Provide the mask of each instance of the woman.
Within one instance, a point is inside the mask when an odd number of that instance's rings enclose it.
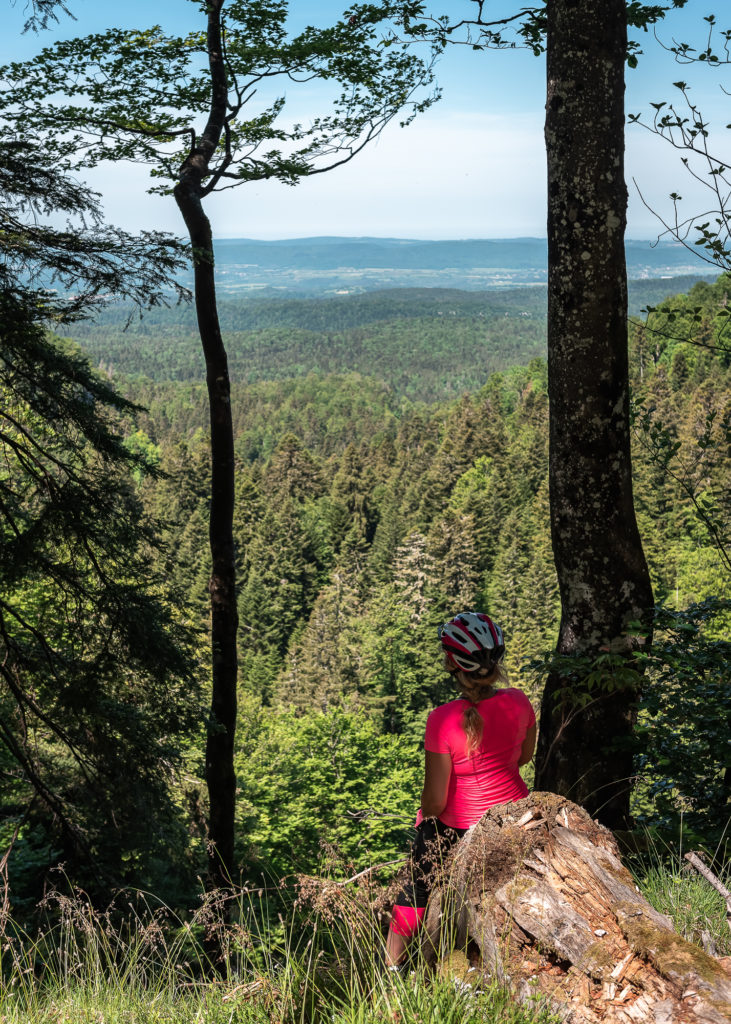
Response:
[[[502,630],[484,613],[464,612],[439,628],[445,668],[453,675],[463,697],[435,708],[427,719],[425,742],[425,778],[411,858],[412,881],[403,888],[394,906],[386,948],[387,965],[395,967],[403,957],[410,937],[417,931],[423,919],[435,868],[454,843],[493,805],[518,800],[529,794],[518,769],[532,759],[536,740],[536,720],[529,699],[516,688],[496,688],[496,684],[508,682],[502,662],[505,651]]]

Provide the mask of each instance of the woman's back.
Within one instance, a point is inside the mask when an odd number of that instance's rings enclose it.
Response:
[[[497,689],[492,696],[474,705],[483,722],[482,739],[474,754],[468,755],[466,734],[463,727],[464,710],[471,706],[469,700],[459,699],[440,706],[428,716],[424,749],[438,753],[449,753],[452,762],[446,805],[438,817],[444,824],[457,828],[467,828],[480,818],[487,808],[496,804],[521,799],[529,792],[519,773],[518,764],[522,744],[527,732],[535,724],[535,716],[529,700],[521,690],[515,688]]]
[[[422,923],[436,870],[453,844],[494,804],[519,800],[529,793],[519,774],[519,767],[532,759],[536,737],[535,715],[528,699],[518,688],[494,689],[497,683],[507,681],[502,665],[505,648],[502,630],[483,612],[463,611],[437,629],[446,668],[464,697],[437,708],[428,716],[425,741],[425,776],[408,874],[394,904],[386,948],[386,961],[392,968],[400,963],[405,953],[408,941]]]

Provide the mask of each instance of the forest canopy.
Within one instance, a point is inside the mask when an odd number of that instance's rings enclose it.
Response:
[[[435,623],[457,606],[487,606],[506,632],[510,678],[537,698],[541,679],[531,663],[551,649],[559,612],[547,517],[547,408],[545,363],[539,359],[492,375],[484,386],[455,400],[416,404],[396,396],[388,381],[352,373],[326,376],[309,373],[283,381],[233,385],[237,493],[235,535],[239,554],[240,676],[238,859],[246,871],[316,869],[320,836],[328,833],[357,865],[396,854],[415,808],[424,720],[429,708],[453,694],[436,658]],[[684,815],[686,826],[714,836],[728,809],[723,748],[728,680],[718,666],[727,655],[728,612],[703,602],[725,594],[727,577],[719,547],[690,492],[728,545],[729,355],[724,351],[726,282],[722,279],[660,304],[645,324],[633,327],[630,341],[635,405],[635,491],[638,515],[657,598],[665,608],[657,660],[652,664],[638,738],[636,813],[657,825]],[[147,577],[198,630],[198,657],[204,658],[208,566],[206,552],[208,485],[207,414],[201,385],[116,377],[116,386],[142,410],[122,405],[116,417],[130,457],[126,489],[158,536],[146,549]],[[165,785],[180,818],[176,855],[192,870],[200,851],[201,733],[183,716],[180,737],[164,728],[184,772],[170,774]],[[37,812],[22,828],[11,862],[18,880],[36,878],[25,866],[55,854],[54,825]],[[327,744],[338,788],[308,752]],[[13,827],[23,797],[19,779],[6,806],[6,827]],[[693,660],[678,674],[677,643],[691,636]],[[126,661],[129,686],[143,686],[145,668]],[[337,791],[343,794],[363,816],[343,819]],[[143,876],[155,863],[140,845],[134,860]],[[719,338],[721,349],[702,348],[682,338]],[[197,714],[187,686],[179,714]],[[292,838],[276,824],[282,816],[292,821]],[[689,730],[681,749],[674,740],[680,728]]]

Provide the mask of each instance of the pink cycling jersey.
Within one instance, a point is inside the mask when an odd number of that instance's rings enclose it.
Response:
[[[457,828],[467,828],[476,822],[491,805],[519,800],[528,795],[527,786],[519,774],[518,765],[522,744],[528,730],[537,721],[528,697],[518,688],[498,689],[493,695],[475,705],[483,721],[483,734],[480,746],[471,757],[467,752],[467,739],[462,724],[463,711],[471,705],[467,700],[459,699],[438,707],[428,715],[424,747],[427,751],[451,754],[452,764],[446,807],[438,816],[444,824]]]

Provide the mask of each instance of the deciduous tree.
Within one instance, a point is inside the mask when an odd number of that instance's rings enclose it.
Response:
[[[597,5],[589,0],[555,0],[491,21],[483,0],[474,0],[465,17],[426,17],[424,4],[411,5],[405,29],[413,35],[485,48],[517,45],[506,33],[514,25],[521,43],[547,55],[546,145],[548,168],[548,328],[550,424],[550,519],[562,612],[557,654],[572,661],[572,671],[550,673],[544,691],[536,784],[573,797],[612,826],[627,824],[632,763],[629,745],[637,697],[637,677],[623,672],[597,680],[596,659],[604,653],[630,656],[638,628],[649,641],[653,593],[636,523],[632,497],[627,342],[627,295],[624,238],[627,198],[624,177],[624,65],[637,63],[638,44],[627,40],[628,19],[642,29],[662,18],[669,7],[613,0]]]

